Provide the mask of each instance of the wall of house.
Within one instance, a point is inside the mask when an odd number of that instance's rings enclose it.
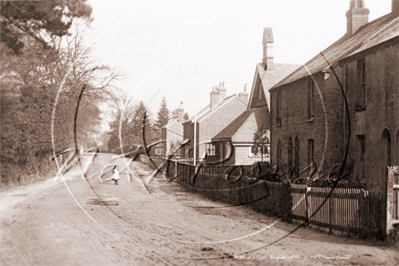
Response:
[[[321,174],[327,172],[336,164],[342,161],[343,155],[343,115],[342,110],[343,104],[343,100],[340,87],[335,76],[331,73],[328,77],[322,72],[317,72],[313,77],[317,86],[314,91],[314,119],[308,119],[308,82],[312,78],[308,76],[285,85],[271,91],[271,164],[276,164],[288,171],[288,162],[290,157],[292,162],[291,167],[295,168],[295,139],[298,139],[298,150],[299,158],[297,173],[308,166],[308,140],[313,138],[314,144],[314,160]],[[279,90],[281,94],[281,106],[280,110],[281,126],[277,121],[277,93]],[[281,143],[281,159],[277,164],[277,158],[279,154],[277,150],[279,140]],[[333,66],[339,78],[342,74],[340,66]],[[292,148],[290,149],[289,141],[291,137]]]
[[[235,142],[253,142],[254,133],[257,131],[257,124],[254,113],[251,113],[250,115],[243,124],[232,137],[232,141]],[[269,112],[268,111],[265,107],[265,112]]]
[[[267,103],[263,87],[259,76],[257,76],[256,85],[252,98],[251,105],[249,109],[265,107],[267,107]],[[260,96],[259,94],[260,92]]]
[[[246,145],[248,146],[234,146],[235,152],[235,165],[251,165],[256,162],[261,161],[262,161],[262,157],[260,156],[250,156],[250,153],[251,145]],[[269,160],[267,157],[263,157],[263,161],[265,162]]]
[[[175,122],[167,126],[169,127],[162,129],[165,130],[166,134],[166,140],[167,150],[168,150],[172,147],[173,149],[179,144],[183,141],[183,126],[181,122],[175,121]]]
[[[228,125],[236,118],[244,112],[248,108],[246,103],[236,97],[229,102],[221,107],[217,107],[217,110],[210,115],[199,123],[200,127],[199,132],[199,143],[206,142],[210,143],[211,139]],[[205,151],[205,145],[199,145],[199,153],[202,157]]]
[[[387,42],[377,47],[367,50],[344,61],[346,82],[345,81],[349,105],[349,111],[351,123],[351,135],[350,144],[349,163],[354,166],[355,174],[354,179],[366,179],[360,181],[366,181],[371,189],[383,191],[386,191],[387,164],[394,165],[399,165],[399,76],[399,47],[398,43],[399,37]],[[365,106],[364,110],[355,110],[359,97],[358,72],[358,61],[365,59],[366,69],[366,81]],[[360,161],[361,151],[359,136],[364,136],[365,140],[364,155],[364,162]],[[390,139],[390,144],[387,148],[387,141],[388,135]],[[364,175],[361,174],[362,167],[364,167]],[[390,149],[390,160],[387,156]]]
[[[189,121],[190,122],[187,122],[183,123],[183,139],[190,139],[190,143],[184,146],[181,150],[181,155],[180,153],[181,158],[190,158],[188,151],[194,147],[194,123]],[[197,124],[197,134],[198,132],[198,122]],[[197,142],[198,144],[198,139]]]

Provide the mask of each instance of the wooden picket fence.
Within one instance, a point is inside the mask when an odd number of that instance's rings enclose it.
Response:
[[[392,166],[388,167],[387,198],[387,211],[386,215],[387,223],[386,221],[387,226],[386,231],[393,239],[399,239],[399,166]]]
[[[307,225],[336,235],[378,239],[384,236],[383,215],[384,198],[382,193],[371,193],[362,189],[346,188],[337,188],[332,191],[332,188],[314,187],[308,187],[305,185],[291,185],[292,204],[294,205],[302,199],[298,206],[292,212],[292,219],[299,221],[307,221]]]
[[[286,213],[287,205],[281,195],[288,195],[288,204],[290,211],[288,220],[301,223],[305,222],[307,226],[321,230],[331,234],[353,237],[376,239],[383,239],[386,235],[386,195],[380,192],[373,192],[352,188],[336,188],[332,192],[332,188],[318,187],[310,187],[293,184],[288,188],[278,183],[265,181],[271,196],[248,206],[258,210],[264,210],[268,214],[274,213],[281,217]],[[233,186],[225,181],[222,176],[229,167],[223,166],[204,166],[197,170],[197,181],[193,183],[193,177],[196,171],[194,166],[170,161],[168,172],[168,176],[176,176],[180,182],[192,188],[194,192],[200,193],[214,200],[229,202],[231,204],[237,204],[237,202],[246,202],[250,199],[260,198],[263,190],[258,187],[251,189],[245,189],[245,182],[238,183]],[[231,192],[226,196],[224,190],[232,187],[236,189],[242,187],[242,191],[233,197]],[[251,166],[243,166],[244,177],[251,174]],[[235,171],[231,173],[232,179],[240,174]],[[212,193],[202,193],[204,188],[213,191]],[[393,208],[396,216],[397,208]],[[252,193],[255,195],[247,195]]]

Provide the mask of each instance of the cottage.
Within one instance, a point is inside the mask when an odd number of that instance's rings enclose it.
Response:
[[[162,155],[169,154],[169,152],[173,151],[183,140],[183,124],[185,121],[183,117],[184,115],[183,102],[181,102],[181,104],[179,108],[178,108],[172,112],[172,116],[169,122],[163,127],[162,128],[162,134],[163,146],[164,150],[162,151]],[[180,157],[180,153],[176,153],[177,157]]]
[[[201,109],[196,115],[192,117],[187,121],[183,123],[183,132],[184,139],[190,139],[191,141],[189,145],[187,145],[181,149],[181,157],[192,160],[194,159],[194,153],[197,160],[202,160],[206,157],[216,157],[215,145],[210,142],[212,138],[232,121],[244,112],[247,108],[247,102],[244,94],[235,94],[230,96],[226,96],[227,89],[222,82],[219,86],[214,87],[210,93],[210,104]],[[196,128],[196,134],[194,135],[194,124]],[[197,143],[194,146],[194,137]]]

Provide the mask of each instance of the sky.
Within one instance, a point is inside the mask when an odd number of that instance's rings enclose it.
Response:
[[[344,35],[346,31],[346,12],[349,8],[350,0],[337,0],[333,1],[319,0],[268,0],[224,1],[212,0],[191,1],[119,0],[88,0],[93,8],[90,43],[94,54],[102,63],[110,66],[124,75],[116,85],[126,91],[133,101],[143,101],[154,115],[158,111],[162,97],[166,98],[169,110],[175,110],[183,102],[183,108],[191,115],[208,104],[212,88],[224,81],[228,96],[242,91],[247,83],[248,93],[252,85],[256,64],[262,60],[262,36],[264,27],[272,27],[274,37],[274,63],[303,64]],[[369,22],[391,12],[391,0],[365,0],[366,6],[370,11]]]

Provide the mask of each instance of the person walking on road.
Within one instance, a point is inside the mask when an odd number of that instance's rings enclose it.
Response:
[[[113,173],[112,180],[114,180],[116,186],[117,184],[118,186],[118,181],[120,178],[118,168],[116,164],[113,169]]]
[[[106,182],[112,180],[115,182],[115,185],[118,185],[118,181],[120,178],[119,174],[118,167],[119,166],[115,165],[112,170],[113,173],[112,177],[105,180],[103,181]]]

